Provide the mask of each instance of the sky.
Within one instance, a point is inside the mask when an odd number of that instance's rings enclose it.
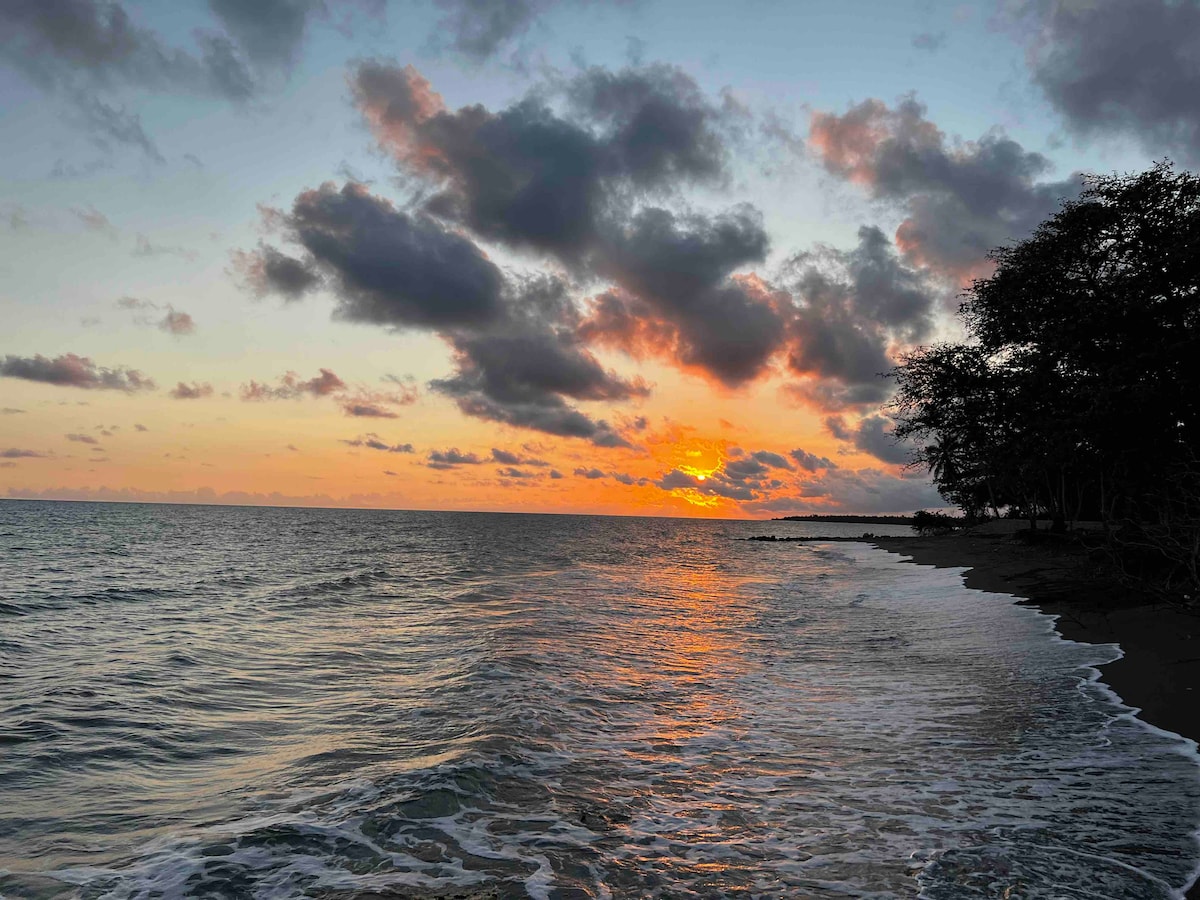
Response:
[[[988,249],[1023,238],[1081,188],[1085,174],[1140,171],[1161,158],[1194,168],[1200,148],[1200,3],[1146,0],[691,2],[551,0],[193,0],[5,0],[0,11],[0,497],[770,518],[805,513],[900,513],[946,505],[891,434],[889,370],[907,350],[962,335],[954,313],[964,286],[989,273]]]

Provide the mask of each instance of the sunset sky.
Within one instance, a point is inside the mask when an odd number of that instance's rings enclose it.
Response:
[[[181,2],[6,0],[0,4],[0,143],[0,497],[760,517],[798,513],[905,512],[944,504],[889,436],[887,370],[904,349],[959,334],[952,316],[961,286],[988,271],[987,248],[1025,236],[1092,172],[1136,171],[1165,156],[1193,168],[1200,153],[1200,5],[1152,0],[1028,3],[684,2],[290,0]]]

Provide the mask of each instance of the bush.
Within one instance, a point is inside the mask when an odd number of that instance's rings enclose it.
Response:
[[[929,512],[922,509],[913,514],[912,529],[922,535],[947,533],[962,524],[961,519],[939,512]]]

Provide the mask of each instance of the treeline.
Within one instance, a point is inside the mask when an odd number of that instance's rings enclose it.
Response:
[[[1027,240],[993,251],[994,274],[974,282],[959,309],[968,340],[929,346],[907,355],[894,373],[899,386],[894,405],[898,437],[916,442],[915,462],[927,466],[941,494],[970,518],[1005,514],[1049,519],[1057,531],[1080,519],[1102,521],[1113,555],[1127,570],[1152,571],[1170,585],[1200,588],[1200,242],[1200,178],[1162,163],[1139,175],[1089,178],[1078,200],[1068,201]]]
[[[913,524],[914,520],[912,516],[886,515],[848,515],[826,514],[809,514],[778,517],[774,521],[795,521],[860,524],[883,524],[907,526]]]

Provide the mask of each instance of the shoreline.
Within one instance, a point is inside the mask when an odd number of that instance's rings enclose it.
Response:
[[[1078,642],[1119,644],[1124,656],[1099,667],[1104,681],[1149,724],[1200,743],[1200,614],[1190,613],[1108,581],[1101,581],[1102,573],[1095,568],[1080,570],[1088,562],[1074,554],[1054,554],[1042,548],[1020,544],[1006,535],[959,535],[924,537],[878,537],[861,539],[879,548],[908,557],[907,563],[940,567],[966,568],[964,584],[973,589],[1016,596],[1019,602],[1058,617],[1054,627],[1064,638]]]
[[[1100,679],[1145,723],[1200,744],[1200,614],[1189,613],[1103,579],[1102,573],[1077,554],[1057,554],[1016,542],[1008,535],[968,535],[859,538],[863,542],[906,557],[906,563],[943,568],[966,568],[964,583],[968,588],[1016,596],[1017,602],[1057,617],[1053,626],[1063,638],[1077,642],[1119,644],[1123,657],[1097,667]],[[1200,900],[1200,880],[1184,893],[1185,900]]]

